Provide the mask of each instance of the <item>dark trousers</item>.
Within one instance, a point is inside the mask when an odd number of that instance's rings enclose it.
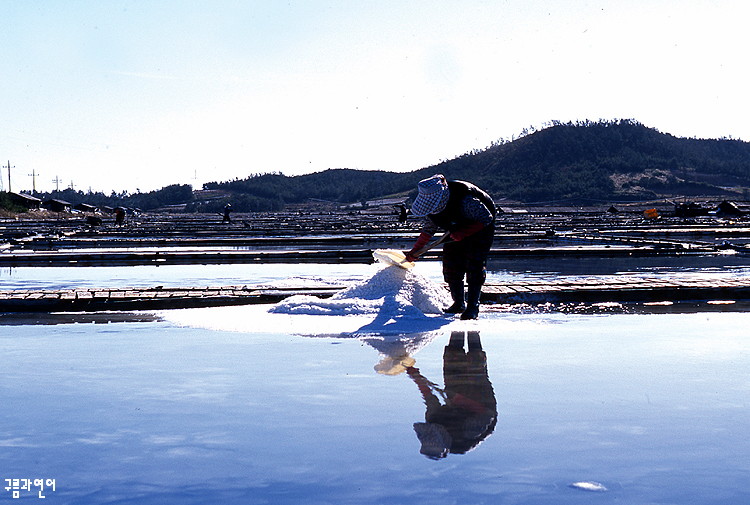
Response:
[[[478,232],[460,241],[447,243],[443,247],[443,275],[446,283],[463,283],[465,276],[468,285],[481,287],[484,283],[486,276],[486,263],[488,254],[493,242],[495,229],[494,224],[484,228]]]

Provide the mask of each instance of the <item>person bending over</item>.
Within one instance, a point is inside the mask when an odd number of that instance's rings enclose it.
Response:
[[[412,214],[425,220],[419,236],[412,249],[405,254],[408,261],[415,261],[421,249],[427,244],[439,228],[448,231],[452,240],[443,245],[443,277],[449,288],[453,303],[445,312],[454,314],[461,313],[461,320],[474,319],[478,318],[481,290],[486,278],[486,260],[494,239],[496,208],[494,202],[486,192],[468,181],[448,180],[441,173],[418,182],[418,194],[412,206]],[[464,294],[464,278],[466,278],[466,298]]]

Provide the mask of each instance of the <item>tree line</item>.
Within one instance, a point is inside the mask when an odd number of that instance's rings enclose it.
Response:
[[[578,202],[649,199],[663,194],[680,195],[726,195],[725,185],[750,187],[750,143],[734,139],[694,139],[679,138],[645,126],[635,120],[600,120],[561,123],[556,121],[539,130],[524,130],[522,135],[511,141],[499,141],[482,150],[475,150],[432,166],[404,174],[386,172],[339,169],[292,177],[276,174],[253,175],[241,180],[208,183],[207,188],[228,190],[235,194],[252,196],[256,202],[277,205],[303,202],[310,198],[343,202],[353,202],[400,194],[414,196],[418,180],[440,172],[450,178],[468,180],[484,188],[494,196],[528,203],[541,202]],[[630,181],[618,187],[612,179],[617,173],[629,177]],[[662,174],[658,179],[646,174],[655,172]]]
[[[102,209],[108,207],[113,208],[120,207],[150,210],[171,205],[182,205],[194,199],[192,185],[170,185],[160,189],[145,193],[138,192],[133,194],[126,192],[117,193],[113,191],[111,194],[107,195],[101,192],[84,192],[68,188],[63,190],[47,192],[35,192],[32,196],[43,201],[54,200],[66,201],[74,206],[83,203]],[[0,193],[0,208],[18,210],[18,205],[13,203],[12,199],[8,193]]]
[[[407,173],[345,169],[331,169],[306,175],[288,176],[278,173],[254,174],[242,179],[204,184],[204,190],[216,190],[225,196],[208,200],[196,199],[190,185],[173,185],[147,193],[84,193],[70,189],[37,195],[41,198],[54,198],[100,206],[123,206],[150,210],[168,206],[182,206],[186,212],[218,212],[229,202],[237,212],[274,211],[311,200],[344,203],[365,201],[393,195],[414,196],[418,180],[440,172],[450,178],[468,180],[484,188],[498,199],[503,198],[529,203],[542,202],[582,202],[653,198],[659,195],[726,195],[728,186],[750,187],[750,143],[731,138],[711,139],[679,138],[645,126],[635,120],[598,120],[600,121],[553,122],[540,129],[527,129],[517,138],[495,142],[485,149],[475,150],[431,166]],[[627,181],[616,185],[616,175]]]

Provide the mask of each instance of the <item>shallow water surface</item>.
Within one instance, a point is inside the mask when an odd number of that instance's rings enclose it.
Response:
[[[160,285],[165,287],[222,286],[272,283],[287,278],[302,277],[343,282],[354,279],[360,279],[373,273],[374,265],[298,264],[246,264],[228,265],[153,265],[105,267],[6,267],[0,268],[0,289],[61,289],[99,287],[119,288],[124,287],[149,287]]]
[[[410,503],[423,504],[484,503],[747,503],[750,498],[750,443],[747,439],[750,348],[746,330],[750,314],[727,312],[673,315],[495,315],[425,334],[362,338],[310,337],[324,328],[299,328],[299,334],[265,330],[256,307],[244,333],[185,327],[165,321],[6,327],[0,336],[0,399],[4,407],[0,423],[0,479],[55,479],[56,489],[45,492],[50,503],[88,504],[111,503],[278,503]],[[433,460],[445,433],[421,429],[426,421],[444,425],[453,438],[474,437],[474,446],[463,454],[466,445]],[[452,336],[463,344],[470,334],[481,342],[483,352],[444,351]],[[207,324],[222,312],[203,311]],[[0,489],[0,499],[12,501],[11,490]],[[35,491],[20,491],[21,497],[36,497]]]
[[[307,264],[170,265],[153,265],[105,267],[0,267],[0,289],[44,289],[150,287],[160,285],[166,287],[190,287],[271,284],[287,279],[303,279],[315,282],[346,284],[367,278],[380,268],[380,264]],[[574,257],[552,258],[547,260],[524,258],[496,260],[488,262],[488,283],[509,283],[531,280],[559,280],[563,275],[569,279],[599,275],[625,275],[664,279],[693,277],[710,278],[750,278],[750,257],[734,255],[684,257],[582,258]],[[441,263],[437,261],[419,261],[415,269],[420,274],[438,281],[442,280]]]

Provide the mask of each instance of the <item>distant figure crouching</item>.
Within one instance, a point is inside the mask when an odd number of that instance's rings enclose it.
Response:
[[[452,240],[443,246],[443,277],[448,286],[454,303],[445,309],[445,313],[461,313],[461,319],[478,319],[478,314],[482,287],[486,278],[486,261],[494,239],[496,207],[492,199],[485,191],[466,181],[448,181],[441,173],[418,182],[418,194],[412,205],[412,216],[425,218],[419,237],[410,251],[406,253],[406,261],[414,261],[419,257],[419,252],[430,240],[438,228],[447,229]],[[464,277],[467,282],[466,301],[464,294]]]
[[[121,226],[124,224],[125,216],[125,211],[122,207],[117,207],[115,210],[115,222],[117,226]]]
[[[398,222],[401,225],[406,224],[408,212],[404,204],[400,204],[397,206]]]

